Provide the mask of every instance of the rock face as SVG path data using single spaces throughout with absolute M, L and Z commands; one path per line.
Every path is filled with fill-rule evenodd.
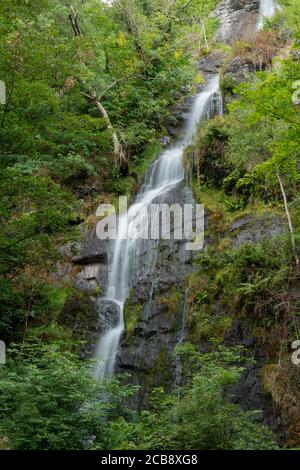
M 142 385 L 142 389 L 136 399 L 135 406 L 147 406 L 149 390 L 154 386 L 162 385 L 169 389 L 174 383 L 176 372 L 176 358 L 174 354 L 174 348 L 182 340 L 185 297 L 185 278 L 193 269 L 191 262 L 194 253 L 185 249 L 186 240 L 176 240 L 160 240 L 157 259 L 153 271 L 144 279 L 140 281 L 132 291 L 130 298 L 125 307 L 125 321 L 126 329 L 117 358 L 117 372 L 129 372 L 132 376 L 132 383 Z M 161 202 L 172 204 L 179 200 L 183 203 L 194 203 L 191 191 L 182 184 L 176 190 L 170 191 Z
M 108 271 L 108 246 L 107 241 L 102 241 L 97 237 L 95 228 L 91 230 L 82 230 L 82 241 L 72 244 L 68 244 L 61 247 L 60 251 L 65 260 L 61 263 L 58 263 L 56 272 L 53 275 L 54 279 L 64 283 L 73 283 L 78 289 L 87 293 L 95 294 L 95 291 L 103 291 L 107 283 Z
M 226 66 L 223 72 L 223 76 L 229 75 L 229 76 L 233 77 L 235 86 L 239 84 L 244 81 L 249 73 L 252 73 L 256 71 L 256 69 L 253 63 L 249 62 L 242 58 L 238 56 L 237 56 L 228 64 Z
M 193 100 L 193 96 L 191 96 L 191 92 L 192 88 L 187 86 L 183 86 L 181 90 L 176 97 L 178 99 L 178 103 L 174 105 L 170 112 L 169 116 L 166 118 L 163 125 L 166 132 L 166 135 L 161 136 L 158 140 L 162 146 L 164 148 L 171 144 L 173 138 L 176 138 L 180 133 L 182 129 L 182 125 L 186 119 L 192 102 Z
M 266 356 L 262 346 L 253 335 L 245 322 L 241 319 L 237 319 L 233 324 L 230 330 L 225 337 L 225 345 L 230 347 L 241 345 L 244 347 L 244 354 L 252 359 L 253 363 L 249 362 L 246 366 L 239 380 L 232 389 L 233 402 L 240 405 L 243 410 L 262 410 L 262 421 L 284 441 L 286 438 L 286 424 L 283 419 L 282 415 L 280 411 L 273 402 L 271 396 L 264 391 L 261 382 L 261 376 L 262 370 L 266 362 Z
M 199 62 L 199 69 L 205 73 L 216 74 L 222 66 L 226 57 L 226 53 L 219 51 L 214 51 L 203 57 Z
M 125 307 L 125 321 L 126 327 L 117 358 L 117 372 L 125 372 L 131 375 L 130 382 L 142 386 L 133 403 L 137 407 L 147 407 L 150 389 L 158 385 L 170 390 L 178 381 L 178 375 L 175 348 L 181 342 L 189 339 L 189 333 L 186 329 L 185 322 L 186 292 L 187 288 L 186 279 L 193 271 L 192 256 L 184 250 L 184 242 L 160 240 L 159 253 L 153 272 L 138 283 L 131 293 Z M 283 437 L 284 425 L 280 413 L 273 404 L 271 397 L 262 390 L 260 373 L 265 362 L 263 347 L 259 345 L 245 322 L 236 319 L 223 341 L 226 346 L 242 345 L 251 359 L 239 381 L 232 391 L 234 396 L 233 401 L 246 410 L 263 409 L 263 422 Z M 272 214 L 266 214 L 262 216 L 243 216 L 229 225 L 227 234 L 233 246 L 237 247 L 247 242 L 257 243 L 285 232 L 286 224 L 280 217 Z M 183 186 L 175 199 L 187 202 L 193 201 L 191 192 Z M 207 344 L 198 344 L 199 350 L 206 351 Z M 167 199 L 172 202 L 175 194 L 171 192 Z M 209 215 L 205 223 L 209 228 Z
M 97 302 L 97 308 L 98 318 L 97 331 L 102 332 L 107 331 L 110 327 L 114 327 L 118 324 L 119 318 L 119 308 L 116 303 L 108 299 L 102 299 Z
M 74 244 L 68 244 L 61 247 L 60 251 L 65 260 L 57 264 L 56 272 L 52 276 L 54 281 L 61 285 L 65 285 L 74 287 L 70 295 L 65 304 L 62 314 L 62 321 L 69 329 L 73 331 L 74 338 L 86 342 L 79 352 L 82 357 L 91 357 L 100 334 L 106 330 L 107 322 L 106 318 L 113 323 L 113 319 L 116 314 L 112 306 L 104 303 L 99 310 L 97 300 L 105 288 L 107 283 L 108 273 L 108 259 L 106 242 L 98 240 L 95 230 L 81 232 L 83 236 L 81 242 Z
M 99 239 L 97 236 L 95 228 L 83 234 L 83 241 L 75 245 L 74 250 L 78 253 L 72 257 L 72 263 L 82 265 L 93 264 L 107 264 L 107 242 Z
M 258 243 L 266 239 L 270 239 L 285 233 L 287 230 L 287 223 L 279 216 L 271 214 L 266 214 L 263 216 L 253 216 L 251 215 L 239 218 L 231 224 L 228 229 L 228 233 L 232 246 L 238 247 L 247 242 Z
M 260 0 L 223 0 L 216 9 L 213 14 L 219 21 L 220 25 L 215 38 L 218 41 L 230 44 L 236 40 L 242 38 L 251 36 L 255 30 L 258 16 Z

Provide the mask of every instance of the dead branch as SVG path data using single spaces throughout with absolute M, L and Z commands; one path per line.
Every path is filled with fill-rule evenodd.
M 278 171 L 276 171 L 276 175 L 279 183 L 282 194 L 283 199 L 285 208 L 285 211 L 291 236 L 291 240 L 294 258 L 295 258 L 296 265 L 297 269 L 299 265 L 299 259 L 297 253 L 296 247 L 294 230 L 291 219 L 290 213 L 288 207 L 287 199 L 285 191 L 282 180 Z
M 93 102 L 100 113 L 105 122 L 107 126 L 107 129 L 111 132 L 114 150 L 114 157 L 115 163 L 121 166 L 127 165 L 127 160 L 122 146 L 120 142 L 117 134 L 112 124 L 109 116 L 105 108 L 102 104 L 99 97 L 97 97 L 95 93 L 91 94 L 88 94 L 84 92 L 81 92 L 81 95 L 85 96 L 89 100 Z
M 71 7 L 71 11 L 69 15 L 68 16 L 73 30 L 74 36 L 78 37 L 79 36 L 81 35 L 81 31 L 79 27 L 78 20 L 78 15 L 75 11 L 72 5 Z

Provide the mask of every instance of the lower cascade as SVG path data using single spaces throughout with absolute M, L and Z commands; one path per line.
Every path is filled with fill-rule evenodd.
M 128 212 L 119 216 L 119 227 L 117 239 L 110 242 L 110 255 L 111 262 L 109 271 L 108 284 L 105 296 L 98 298 L 97 303 L 99 314 L 105 303 L 113 304 L 116 312 L 106 330 L 99 339 L 95 354 L 96 363 L 93 375 L 97 378 L 110 377 L 114 372 L 116 357 L 124 328 L 124 304 L 129 295 L 130 289 L 135 286 L 138 281 L 146 277 L 153 269 L 158 253 L 158 240 L 142 239 L 142 231 L 146 230 L 143 223 L 147 218 L 151 204 L 163 201 L 167 194 L 184 180 L 183 155 L 185 147 L 190 143 L 196 131 L 197 125 L 200 121 L 223 113 L 223 106 L 221 94 L 219 88 L 219 76 L 214 74 L 208 81 L 203 91 L 199 92 L 194 101 L 181 134 L 176 142 L 168 147 L 154 162 L 147 173 L 143 184 L 137 196 L 134 204 L 129 208 Z M 131 235 L 126 238 L 126 234 Z
M 257 28 L 258 30 L 262 29 L 265 17 L 266 18 L 270 18 L 274 16 L 277 8 L 278 8 L 278 6 L 274 0 L 261 0 L 260 4 L 258 21 L 257 24 Z

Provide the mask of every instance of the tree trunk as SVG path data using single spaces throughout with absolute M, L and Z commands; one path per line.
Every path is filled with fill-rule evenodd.
M 283 198 L 285 209 L 287 219 L 290 232 L 291 236 L 291 240 L 293 252 L 297 268 L 298 268 L 299 264 L 299 259 L 297 254 L 295 238 L 294 231 L 288 207 L 287 199 L 282 180 L 278 171 L 277 170 L 276 174 L 280 187 Z
M 117 163 L 118 162 L 121 166 L 126 162 L 126 158 L 123 149 L 116 132 L 113 127 L 108 114 L 106 110 L 99 100 L 95 98 L 95 104 L 97 108 L 101 114 L 107 125 L 107 128 L 111 131 L 114 149 L 114 157 Z
M 108 114 L 101 102 L 100 99 L 93 95 L 89 95 L 85 93 L 80 93 L 85 96 L 90 100 L 94 102 L 96 106 L 104 120 L 107 126 L 107 129 L 111 132 L 114 150 L 114 159 L 116 164 L 123 168 L 126 168 L 128 164 L 123 148 L 120 142 L 116 132 L 112 124 Z
M 76 36 L 77 37 L 81 35 L 81 31 L 78 22 L 78 15 L 75 11 L 73 7 L 71 5 L 71 12 L 69 15 L 69 19 L 73 30 L 74 36 Z
M 205 25 L 202 19 L 200 19 L 200 22 L 202 30 L 205 43 L 205 46 L 207 50 L 209 50 L 209 46 L 206 33 Z

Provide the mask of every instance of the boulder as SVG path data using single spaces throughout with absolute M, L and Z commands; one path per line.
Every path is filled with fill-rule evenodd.
M 83 234 L 83 241 L 79 242 L 74 245 L 74 250 L 77 254 L 72 257 L 72 262 L 75 264 L 84 265 L 88 265 L 96 263 L 100 263 L 104 264 L 107 263 L 108 255 L 108 242 L 105 240 L 100 240 L 97 236 L 95 227 L 94 229 Z
M 226 53 L 219 51 L 213 51 L 207 55 L 202 58 L 199 62 L 199 69 L 204 72 L 207 73 L 214 73 L 212 74 L 218 73 L 219 70 L 222 66 L 226 57 Z
M 227 65 L 226 66 L 223 71 L 223 78 L 227 75 L 231 76 L 234 81 L 235 86 L 239 84 L 244 81 L 249 73 L 252 73 L 256 71 L 256 69 L 253 63 L 249 62 L 242 58 L 238 56 L 237 56 Z
M 251 215 L 239 218 L 228 227 L 228 231 L 232 246 L 238 247 L 247 242 L 258 243 L 285 233 L 287 232 L 287 224 L 283 218 L 277 215 L 271 214 L 267 214 L 260 216 L 253 216 Z
M 99 291 L 97 290 L 102 290 L 106 282 L 107 276 L 107 266 L 98 264 L 93 264 L 89 265 L 84 265 L 75 278 L 75 284 L 78 289 L 87 292 L 93 293 Z
M 95 300 L 98 318 L 97 325 L 97 331 L 102 333 L 113 327 L 117 326 L 120 318 L 120 306 L 115 302 L 111 300 L 102 298 L 99 298 Z
M 171 141 L 171 138 L 168 136 L 161 136 L 163 137 L 159 138 L 159 142 L 161 143 L 162 147 L 165 147 L 169 145 Z

